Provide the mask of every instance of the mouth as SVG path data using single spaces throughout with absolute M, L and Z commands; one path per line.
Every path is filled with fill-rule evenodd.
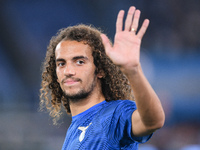
M 78 83 L 78 81 L 70 80 L 69 81 L 65 81 L 64 84 L 71 85 L 76 84 L 74 83 Z
M 78 79 L 65 79 L 67 80 L 63 80 L 63 84 L 67 86 L 71 86 L 79 83 L 81 81 Z

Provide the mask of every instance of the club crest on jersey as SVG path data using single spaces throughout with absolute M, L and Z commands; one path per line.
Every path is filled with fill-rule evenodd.
M 79 140 L 80 142 L 84 139 L 87 128 L 92 124 L 91 122 L 88 126 L 84 127 L 81 126 L 77 128 L 82 131 L 82 132 L 79 137 Z

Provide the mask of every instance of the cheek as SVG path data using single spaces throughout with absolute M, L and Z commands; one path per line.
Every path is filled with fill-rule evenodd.
M 61 76 L 60 72 L 56 69 L 57 82 L 60 83 L 61 81 Z
M 57 82 L 60 83 L 59 79 L 57 77 Z
M 87 70 L 87 71 L 82 72 L 83 75 L 84 75 L 85 78 L 88 82 L 93 79 L 95 75 L 95 70 L 93 69 L 92 70 Z M 89 80 L 89 81 L 88 80 Z

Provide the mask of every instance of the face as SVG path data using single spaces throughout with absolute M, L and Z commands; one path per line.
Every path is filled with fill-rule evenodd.
M 83 99 L 94 93 L 95 89 L 96 91 L 99 86 L 100 82 L 98 82 L 98 78 L 100 78 L 100 75 L 96 75 L 95 72 L 95 66 L 93 60 L 92 51 L 89 45 L 82 43 L 84 42 L 70 41 L 61 41 L 57 46 L 55 51 L 56 63 L 56 72 L 59 84 L 60 84 L 61 88 L 65 94 L 66 97 L 75 102 L 81 99 Z

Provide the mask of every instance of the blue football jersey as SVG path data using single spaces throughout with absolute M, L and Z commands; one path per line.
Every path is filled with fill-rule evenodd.
M 127 150 L 138 150 L 138 143 L 143 143 L 150 139 L 151 135 L 138 138 L 132 136 L 131 125 L 131 118 L 132 114 L 136 109 L 136 105 L 134 101 L 126 100 L 118 100 L 114 101 L 109 101 L 111 102 L 104 101 L 100 103 L 95 105 L 87 110 L 77 115 L 72 117 L 72 121 L 70 126 L 68 129 L 65 140 L 63 145 L 62 150 L 118 150 L 122 149 Z

